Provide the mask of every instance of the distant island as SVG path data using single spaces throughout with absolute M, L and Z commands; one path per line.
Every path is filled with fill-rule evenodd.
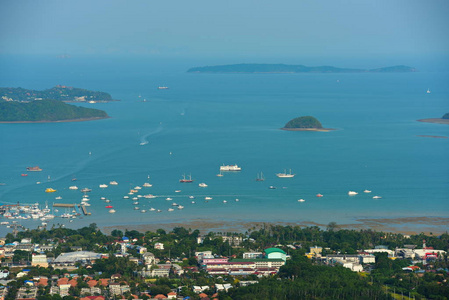
M 0 87 L 0 98 L 5 101 L 15 101 L 26 102 L 38 100 L 49 100 L 47 99 L 69 102 L 87 102 L 91 103 L 117 101 L 112 99 L 111 95 L 105 92 L 91 91 L 84 89 L 71 87 L 69 86 L 58 85 L 50 89 L 47 89 L 42 91 L 19 88 Z
M 293 119 L 286 123 L 282 130 L 295 131 L 326 131 L 335 130 L 333 129 L 327 128 L 323 128 L 323 127 L 320 121 L 318 121 L 315 117 L 311 116 L 301 116 L 303 117 L 298 117 Z
M 90 108 L 80 107 L 68 104 L 58 100 L 38 100 L 29 102 L 7 101 L 0 101 L 0 123 L 29 123 L 34 122 L 62 122 L 85 121 L 109 118 L 106 112 L 101 110 Z
M 417 70 L 412 67 L 402 65 L 372 69 L 363 69 L 341 68 L 330 66 L 326 66 L 310 67 L 302 65 L 272 64 L 232 64 L 230 65 L 207 66 L 190 68 L 187 72 L 190 73 L 386 73 L 409 72 L 416 72 Z
M 447 113 L 443 115 L 442 118 L 432 118 L 424 119 L 416 120 L 420 122 L 434 123 L 441 124 L 445 124 L 449 125 L 449 113 Z

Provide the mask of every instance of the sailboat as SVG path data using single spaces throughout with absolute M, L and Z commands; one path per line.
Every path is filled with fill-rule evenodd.
M 189 180 L 188 178 L 187 180 L 185 175 L 183 175 L 183 178 L 179 180 L 179 182 L 184 183 L 189 183 L 193 182 L 193 181 L 191 177 L 191 175 L 189 175 Z
M 256 179 L 256 181 L 264 181 L 265 180 L 262 172 L 260 172 L 260 175 L 258 172 Z
M 431 93 L 430 89 L 427 89 L 427 92 L 425 93 L 430 94 Z
M 290 173 L 287 173 L 285 169 L 284 173 L 277 173 L 276 176 L 280 178 L 291 178 L 295 176 L 295 174 L 292 174 L 291 170 L 290 168 Z

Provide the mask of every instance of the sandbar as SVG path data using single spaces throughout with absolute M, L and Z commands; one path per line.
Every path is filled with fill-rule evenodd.
M 110 118 L 109 116 L 107 117 L 94 117 L 90 118 L 70 119 L 65 120 L 47 121 L 49 120 L 45 121 L 46 120 L 40 121 L 0 121 L 0 123 L 8 124 L 12 124 L 16 123 L 19 124 L 24 123 L 22 124 L 29 123 L 52 123 L 71 122 L 78 122 L 91 121 L 95 120 L 106 119 Z
M 250 229 L 259 229 L 269 225 L 296 226 L 304 227 L 317 226 L 325 230 L 328 224 L 322 224 L 314 221 L 280 222 L 274 221 L 270 222 L 237 220 L 226 220 L 219 221 L 214 219 L 202 218 L 198 218 L 183 222 L 172 222 L 122 225 L 112 226 L 105 226 L 101 228 L 103 232 L 108 233 L 115 229 L 123 230 L 136 230 L 140 232 L 151 231 L 155 231 L 158 229 L 171 230 L 176 227 L 190 228 L 194 230 L 198 229 L 203 234 L 210 232 L 237 232 L 244 233 Z M 364 218 L 356 219 L 354 223 L 342 224 L 337 224 L 337 228 L 344 229 L 365 230 L 369 229 L 377 231 L 400 233 L 409 235 L 422 233 L 429 234 L 442 234 L 446 232 L 449 221 L 449 217 L 431 217 L 423 216 L 421 217 L 378 218 Z
M 430 118 L 426 119 L 422 119 L 416 120 L 420 122 L 434 123 L 441 124 L 445 124 L 449 125 L 449 119 L 435 118 Z
M 336 130 L 337 129 L 329 128 L 280 128 L 281 130 L 290 131 L 305 131 L 322 132 L 327 132 Z

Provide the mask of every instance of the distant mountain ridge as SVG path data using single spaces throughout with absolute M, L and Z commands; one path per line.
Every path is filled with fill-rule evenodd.
M 330 66 L 326 66 L 310 67 L 302 65 L 272 64 L 233 64 L 229 65 L 222 65 L 198 67 L 191 68 L 186 71 L 189 73 L 383 73 L 406 72 L 416 72 L 417 70 L 412 67 L 402 65 L 371 69 L 363 69 L 341 68 Z

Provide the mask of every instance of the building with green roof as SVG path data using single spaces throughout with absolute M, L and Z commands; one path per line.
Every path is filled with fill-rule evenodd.
M 271 259 L 282 259 L 285 263 L 286 259 L 286 252 L 281 249 L 277 248 L 269 248 L 264 250 L 265 256 L 266 258 Z

